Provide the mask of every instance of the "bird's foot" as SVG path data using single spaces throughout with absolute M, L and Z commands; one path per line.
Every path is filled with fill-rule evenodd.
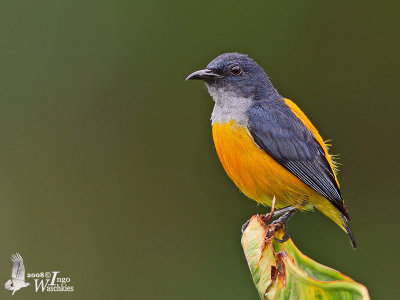
M 288 229 L 288 227 L 286 223 L 280 223 L 280 227 L 278 228 L 283 228 L 284 234 L 282 238 L 283 239 L 276 238 L 278 237 L 275 237 L 275 241 L 280 242 L 278 243 L 283 243 L 290 239 L 290 235 Z
M 296 213 L 297 209 L 293 207 L 290 207 L 290 209 L 284 208 L 286 210 L 282 216 L 278 219 L 273 222 L 269 225 L 268 226 L 267 237 L 271 238 L 270 237 L 275 234 L 275 233 L 278 229 L 282 228 L 284 232 L 282 239 L 276 238 L 275 236 L 275 240 L 280 243 L 286 242 L 290 237 L 290 236 L 287 223 L 290 218 Z M 270 227 L 272 227 L 272 230 L 270 230 Z
M 294 211 L 297 211 L 297 208 L 292 206 L 288 206 L 278 210 L 273 211 L 273 214 L 270 218 L 271 213 L 266 214 L 264 220 L 264 221 L 268 221 L 270 219 L 274 217 L 282 216 L 286 214 L 287 213 Z M 265 218 L 269 217 L 268 218 L 268 219 Z
M 288 230 L 287 221 L 294 215 L 297 210 L 297 208 L 290 206 L 283 208 L 279 210 L 275 210 L 275 205 L 276 199 L 274 195 L 272 202 L 271 209 L 269 213 L 265 214 L 265 216 L 261 216 L 267 228 L 267 237 L 270 238 L 275 235 L 276 231 L 283 227 L 284 235 L 281 239 L 275 237 L 275 241 L 282 243 L 287 241 L 291 237 Z M 241 229 L 242 235 L 249 224 L 250 220 L 248 220 L 242 225 Z M 281 217 L 267 225 L 267 222 L 273 218 L 279 216 Z

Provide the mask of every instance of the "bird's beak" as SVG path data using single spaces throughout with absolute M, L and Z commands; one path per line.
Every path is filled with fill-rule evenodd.
M 205 70 L 199 70 L 192 73 L 185 79 L 187 80 L 191 80 L 195 79 L 206 80 L 212 79 L 221 78 L 222 76 L 213 72 L 214 71 L 207 69 L 203 69 Z

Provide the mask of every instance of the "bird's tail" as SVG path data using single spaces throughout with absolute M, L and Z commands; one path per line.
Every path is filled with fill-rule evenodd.
M 358 248 L 357 247 L 356 241 L 352 232 L 350 228 L 348 222 L 348 220 L 342 213 L 341 218 L 343 221 L 344 228 L 349 237 L 351 244 L 353 248 L 354 249 Z
M 349 226 L 348 218 L 338 210 L 327 200 L 324 204 L 320 205 L 317 206 L 318 210 L 319 210 L 331 219 L 345 231 L 349 237 L 353 249 L 357 248 L 356 242 L 353 234 Z

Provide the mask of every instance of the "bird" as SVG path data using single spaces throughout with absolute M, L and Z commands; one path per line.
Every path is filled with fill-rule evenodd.
M 211 118 L 213 140 L 218 157 L 227 174 L 245 196 L 265 206 L 276 206 L 275 216 L 282 216 L 276 221 L 281 223 L 285 233 L 282 239 L 274 238 L 279 242 L 284 242 L 290 237 L 287 227 L 287 221 L 298 211 L 311 211 L 317 209 L 333 221 L 346 232 L 354 249 L 356 248 L 356 242 L 349 225 L 350 216 L 344 204 L 337 176 L 337 164 L 328 152 L 328 146 L 324 141 L 316 128 L 299 107 L 292 101 L 280 95 L 263 68 L 247 55 L 235 52 L 221 54 L 210 62 L 206 68 L 192 73 L 185 80 L 202 80 L 214 102 Z
M 8 280 L 5 284 L 5 289 L 13 291 L 11 295 L 14 295 L 14 293 L 22 288 L 26 287 L 30 285 L 30 283 L 25 282 L 25 267 L 23 263 L 23 259 L 19 253 L 16 253 L 11 256 L 12 267 L 11 268 L 11 279 Z

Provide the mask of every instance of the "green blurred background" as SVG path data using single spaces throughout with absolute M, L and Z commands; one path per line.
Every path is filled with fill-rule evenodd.
M 302 251 L 318 261 L 341 271 L 367 286 L 373 299 L 396 299 L 399 295 L 398 277 L 399 221 L 399 99 L 400 43 L 399 1 L 114 1 L 33 1 L 7 0 L 0 3 L 0 205 L 0 276 L 5 283 L 10 274 L 10 254 L 17 251 L 23 255 L 27 272 L 60 270 L 63 277 L 69 277 L 76 291 L 71 294 L 36 294 L 31 286 L 13 296 L 21 299 L 65 297 L 76 299 L 258 299 L 240 245 L 240 227 L 251 215 L 267 211 L 243 196 L 225 174 L 215 154 L 209 120 L 213 104 L 201 82 L 184 82 L 185 77 L 221 53 L 235 51 L 247 53 L 263 66 L 282 95 L 292 99 L 309 115 L 325 139 L 333 139 L 332 153 L 341 153 L 342 170 L 339 175 L 346 204 L 354 220 L 351 224 L 360 248 L 353 251 L 345 234 L 331 221 L 318 213 L 296 215 L 290 222 L 292 237 Z M 10 292 L 0 288 L 0 299 L 11 297 Z

